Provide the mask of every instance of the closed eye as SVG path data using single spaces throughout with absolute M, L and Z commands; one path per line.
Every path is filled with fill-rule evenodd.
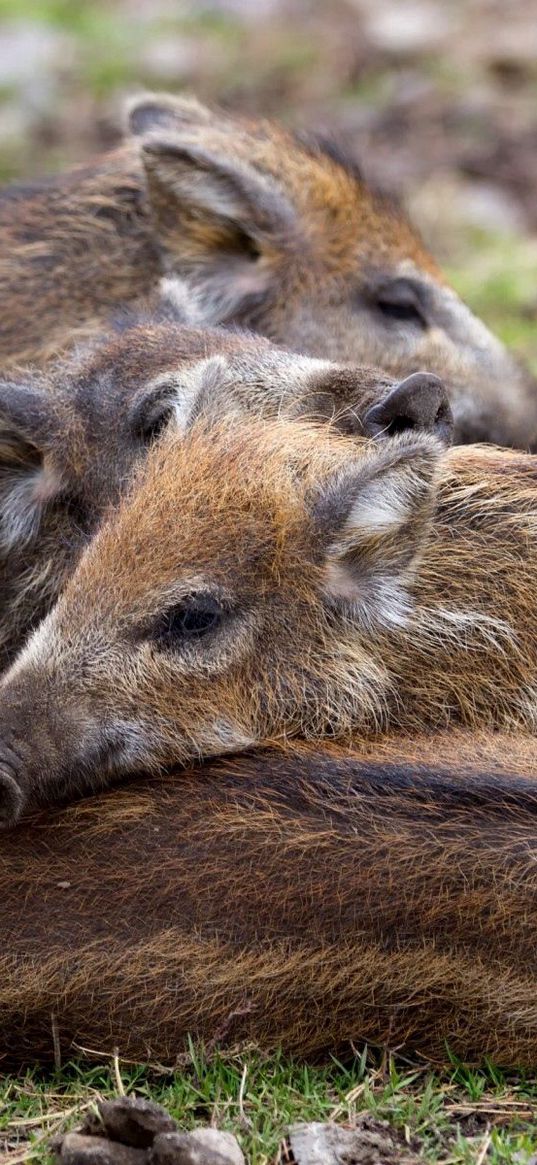
M 84 498 L 74 493 L 70 493 L 62 496 L 59 500 L 62 505 L 64 510 L 69 515 L 70 528 L 76 528 L 78 532 L 88 537 L 95 527 L 95 520 Z
M 424 329 L 428 326 L 427 316 L 422 291 L 413 281 L 401 278 L 394 280 L 382 285 L 376 289 L 372 297 L 372 301 L 375 308 L 386 320 L 409 323 Z
M 401 321 L 412 322 L 424 327 L 425 323 L 419 310 L 413 304 L 404 304 L 387 301 L 379 300 L 376 306 L 386 318 Z
M 204 594 L 187 596 L 159 616 L 151 632 L 151 637 L 158 646 L 165 649 L 176 650 L 183 646 L 200 640 L 219 629 L 225 617 L 225 611 L 219 600 L 213 596 Z

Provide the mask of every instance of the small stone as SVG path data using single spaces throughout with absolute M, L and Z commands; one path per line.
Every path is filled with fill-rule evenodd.
M 245 1159 L 243 1153 L 235 1136 L 231 1133 L 227 1131 L 221 1131 L 211 1127 L 200 1127 L 192 1130 L 189 1134 L 192 1140 L 208 1148 L 212 1148 L 216 1151 L 226 1156 L 232 1165 L 245 1165 Z
M 169 36 L 151 40 L 143 51 L 141 63 L 145 71 L 161 80 L 176 84 L 181 81 L 185 81 L 193 77 L 202 57 L 202 47 L 197 39 L 184 36 L 171 37 Z
M 455 12 L 447 5 L 442 6 L 422 0 L 408 0 L 404 5 L 394 2 L 373 5 L 365 14 L 366 20 L 366 31 L 373 45 L 382 51 L 400 57 L 417 55 L 437 49 L 452 35 L 457 23 Z
M 236 1139 L 231 1133 L 208 1127 L 195 1129 L 188 1133 L 167 1133 L 158 1135 L 155 1139 L 150 1156 L 152 1165 L 245 1165 L 244 1156 Z
M 3 85 L 8 89 L 13 86 L 17 90 L 24 90 L 42 80 L 45 86 L 47 75 L 52 75 L 59 66 L 65 67 L 75 56 L 74 39 L 51 25 L 31 20 L 14 20 L 1 23 L 0 29 L 0 73 Z
M 357 1117 L 357 1128 L 349 1128 L 317 1122 L 292 1126 L 287 1135 L 296 1165 L 350 1165 L 405 1165 L 417 1165 L 426 1159 L 417 1155 L 406 1145 L 400 1135 L 385 1122 L 376 1120 L 366 1113 Z
M 97 1106 L 105 1131 L 112 1139 L 120 1141 L 126 1145 L 144 1149 L 152 1145 L 155 1134 L 172 1132 L 178 1129 L 176 1121 L 159 1105 L 142 1097 L 127 1096 L 109 1100 L 99 1101 Z
M 97 1136 L 87 1136 L 73 1132 L 65 1135 L 61 1143 L 60 1151 L 57 1150 L 57 1160 L 63 1165 L 147 1165 L 148 1161 L 147 1151 L 128 1146 Z

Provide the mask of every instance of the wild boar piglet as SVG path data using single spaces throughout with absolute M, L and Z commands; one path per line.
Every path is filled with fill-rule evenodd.
M 393 727 L 415 728 L 450 724 L 535 728 L 537 712 L 537 638 L 533 616 L 537 559 L 537 465 L 531 456 L 481 447 L 444 449 L 432 435 L 407 433 L 383 443 L 361 442 L 306 424 L 231 418 L 216 424 L 195 417 L 189 430 L 165 434 L 139 470 L 131 491 L 90 544 L 56 606 L 35 633 L 6 676 L 0 690 L 0 747 L 4 821 L 13 820 L 29 799 L 47 799 L 106 782 L 144 766 L 151 769 L 289 736 L 350 738 Z
M 124 316 L 119 327 L 41 375 L 21 374 L 15 379 L 0 381 L 0 662 L 5 668 L 29 631 L 50 608 L 107 508 L 116 503 L 134 468 L 168 423 L 179 422 L 192 408 L 216 414 L 307 415 L 351 433 L 368 433 L 381 438 L 408 428 L 434 432 L 448 442 L 451 436 L 452 420 L 446 392 L 437 377 L 419 372 L 397 384 L 380 370 L 340 365 L 284 352 L 266 340 L 244 332 L 193 328 L 181 324 L 186 309 L 178 308 L 176 288 L 173 303 L 161 296 L 151 317 Z
M 189 278 L 203 325 L 234 323 L 257 331 L 288 348 L 322 358 L 381 367 L 397 380 L 426 367 L 446 381 L 455 417 L 457 442 L 484 440 L 527 448 L 537 440 L 537 384 L 449 286 L 433 257 L 399 206 L 369 186 L 350 154 L 328 139 L 295 134 L 272 122 L 232 116 L 183 97 L 143 95 L 132 103 L 127 140 L 114 152 L 62 176 L 32 186 L 7 189 L 0 198 L 0 229 L 3 241 L 0 268 L 0 352 L 3 363 L 44 362 L 81 335 L 99 330 L 113 309 L 154 292 L 163 276 Z

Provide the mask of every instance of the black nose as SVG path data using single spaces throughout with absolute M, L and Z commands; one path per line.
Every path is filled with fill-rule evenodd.
M 441 380 L 433 374 L 425 372 L 417 372 L 408 377 L 395 387 L 383 401 L 369 409 L 364 418 L 364 428 L 367 435 L 379 438 L 385 438 L 407 431 L 415 431 L 431 433 L 447 445 L 451 444 L 453 437 L 453 417 L 446 390 Z

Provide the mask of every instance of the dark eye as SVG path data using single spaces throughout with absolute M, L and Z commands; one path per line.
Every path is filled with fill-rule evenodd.
M 378 288 L 374 296 L 374 304 L 378 311 L 386 318 L 391 320 L 414 323 L 424 329 L 427 325 L 427 321 L 422 290 L 409 280 L 400 278 Z
M 178 646 L 183 642 L 199 639 L 215 629 L 221 624 L 224 612 L 218 600 L 208 595 L 186 597 L 178 604 L 171 608 L 160 617 L 153 631 L 153 637 L 161 646 L 172 648 Z

